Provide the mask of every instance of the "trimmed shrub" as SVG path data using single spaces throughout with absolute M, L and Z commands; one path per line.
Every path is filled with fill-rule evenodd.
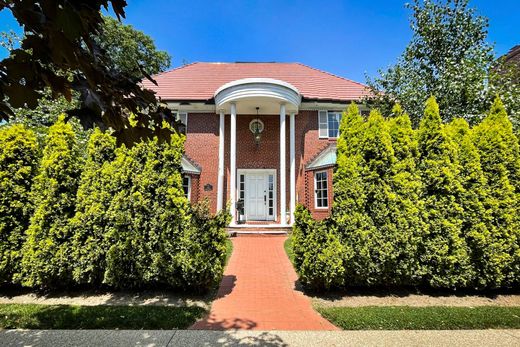
M 72 238 L 70 261 L 73 266 L 73 277 L 75 282 L 81 284 L 102 284 L 106 264 L 105 257 L 109 246 L 105 239 L 106 228 L 109 221 L 109 216 L 106 212 L 110 205 L 112 199 L 118 188 L 114 179 L 112 162 L 115 157 L 116 143 L 114 137 L 96 128 L 89 138 L 87 149 L 87 159 L 81 177 L 76 199 L 76 211 L 74 216 L 70 221 L 69 227 Z
M 500 100 L 496 100 L 488 116 L 472 130 L 466 121 L 457 119 L 446 125 L 442 124 L 437 103 L 433 97 L 426 102 L 425 116 L 417 130 L 412 129 L 410 119 L 397 104 L 393 111 L 393 117 L 385 121 L 376 110 L 364 122 L 355 104 L 349 107 L 342 120 L 338 142 L 337 165 L 334 174 L 334 202 L 331 217 L 323 223 L 314 221 L 309 212 L 301 209 L 297 211 L 293 234 L 295 265 L 303 283 L 315 288 L 329 288 L 334 285 L 389 286 L 426 285 L 435 288 L 497 288 L 514 287 L 520 283 L 520 198 L 520 146 Z M 342 257 L 342 268 L 334 261 L 327 265 L 319 256 L 327 253 L 324 248 L 331 244 L 343 253 L 333 252 L 329 258 Z M 344 272 L 342 281 L 337 277 Z
M 21 258 L 20 250 L 25 238 L 25 231 L 28 227 L 33 208 L 30 196 L 32 181 L 37 169 L 39 150 L 36 136 L 34 132 L 23 125 L 0 127 L 0 282 L 11 282 L 13 274 L 18 272 Z
M 518 212 L 520 208 L 520 152 L 517 138 L 513 132 L 511 123 L 508 118 L 503 105 L 499 98 L 496 98 L 487 117 L 473 129 L 473 140 L 480 153 L 481 164 L 487 183 L 489 196 L 487 200 L 486 207 L 490 215 L 487 224 L 490 239 L 484 245 L 486 257 L 486 262 L 482 264 L 484 273 L 493 287 L 510 286 L 520 283 L 520 225 Z
M 334 229 L 329 227 L 326 222 L 319 222 L 312 220 L 309 211 L 301 205 L 298 205 L 295 212 L 295 220 L 298 221 L 293 228 L 293 249 L 296 264 L 300 277 L 300 281 L 305 285 L 315 290 L 322 290 L 342 286 L 344 283 L 345 270 L 343 266 L 343 258 L 344 248 L 337 235 Z
M 228 237 L 226 230 L 227 225 L 231 222 L 231 216 L 228 210 L 222 210 L 215 216 L 211 216 L 209 209 L 209 201 L 205 200 L 191 207 L 191 226 L 187 231 L 183 237 L 183 245 L 179 260 L 182 265 L 183 288 L 198 291 L 202 291 L 213 286 L 219 282 L 223 274 L 226 258 L 226 241 Z
M 71 282 L 71 266 L 69 262 L 70 242 L 71 235 L 68 226 L 68 221 L 74 214 L 75 199 L 80 175 L 81 157 L 77 147 L 76 138 L 71 126 L 65 122 L 62 115 L 58 120 L 49 130 L 38 175 L 35 178 L 32 193 L 35 208 L 27 233 L 27 239 L 22 250 L 21 270 L 17 277 L 24 286 L 51 287 L 65 285 Z
M 203 291 L 215 284 L 221 277 L 225 261 L 226 247 L 226 238 L 225 227 L 229 222 L 229 213 L 225 211 L 211 218 L 208 209 L 201 206 L 192 209 L 183 192 L 180 165 L 183 150 L 184 136 L 173 135 L 170 142 L 160 143 L 156 139 L 139 143 L 130 148 L 123 147 L 116 150 L 116 157 L 111 166 L 111 176 L 115 181 L 116 191 L 107 210 L 108 220 L 104 241 L 108 248 L 106 252 L 106 268 L 104 273 L 103 282 L 116 288 L 143 287 L 158 285 L 165 285 L 175 288 Z
M 104 282 L 115 287 L 136 287 L 147 286 L 166 282 L 170 286 L 177 287 L 182 286 L 182 275 L 181 264 L 178 258 L 181 250 L 183 233 L 189 228 L 190 217 L 189 212 L 189 203 L 183 193 L 180 172 L 180 163 L 183 141 L 179 135 L 173 135 L 171 143 L 158 143 L 157 139 L 137 143 L 131 148 L 120 147 L 116 152 L 116 158 L 113 164 L 113 176 L 117 181 L 119 188 L 112 200 L 107 212 L 110 220 L 105 237 L 109 247 L 106 257 L 106 267 Z

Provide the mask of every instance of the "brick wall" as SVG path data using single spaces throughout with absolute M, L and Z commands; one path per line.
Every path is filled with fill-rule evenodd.
M 209 198 L 212 212 L 216 211 L 217 186 L 218 174 L 218 137 L 219 115 L 212 114 L 189 113 L 188 118 L 186 148 L 186 155 L 196 162 L 202 169 L 199 182 L 192 180 L 192 202 L 198 201 L 193 198 L 196 194 L 198 199 Z M 277 206 L 279 211 L 280 186 L 279 173 L 279 115 L 262 115 L 258 117 L 264 124 L 264 129 L 259 147 L 255 143 L 252 134 L 249 129 L 249 123 L 257 116 L 239 114 L 237 118 L 237 169 L 277 169 Z M 330 210 L 315 210 L 314 205 L 314 184 L 313 173 L 305 170 L 305 165 L 335 140 L 323 139 L 318 139 L 318 120 L 317 111 L 301 111 L 295 118 L 296 187 L 297 203 L 305 204 L 312 212 L 315 217 L 320 219 L 326 217 Z M 230 137 L 230 115 L 225 116 L 225 204 L 229 195 Z M 290 122 L 287 116 L 286 123 L 286 195 L 287 199 L 286 208 L 289 212 L 290 187 L 289 138 Z M 332 183 L 332 168 L 328 175 L 330 187 Z M 205 190 L 204 187 L 211 184 L 212 190 Z M 328 195 L 331 203 L 331 194 Z M 193 186 L 197 183 L 198 187 Z

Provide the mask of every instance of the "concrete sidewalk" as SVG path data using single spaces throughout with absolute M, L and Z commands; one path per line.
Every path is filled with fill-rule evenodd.
M 69 330 L 0 330 L 0 346 L 51 346 L 55 347 L 66 346 L 252 346 L 269 346 L 273 347 L 290 346 L 449 346 L 520 346 L 520 330 L 483 330 L 439 331 L 243 331 L 204 331 L 189 330 L 167 331 Z

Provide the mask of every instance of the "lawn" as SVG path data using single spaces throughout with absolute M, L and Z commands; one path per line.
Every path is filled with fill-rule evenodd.
M 292 237 L 290 234 L 284 243 L 284 247 L 285 251 L 291 262 L 294 266 L 294 255 L 292 247 Z
M 124 329 L 185 329 L 208 312 L 202 307 L 140 306 L 85 306 L 63 305 L 19 304 L 0 304 L 0 329 Z
M 231 240 L 229 239 L 231 238 L 227 238 L 226 243 L 226 257 L 225 264 L 227 265 L 230 258 L 232 254 L 233 249 L 233 245 Z
M 466 329 L 520 329 L 520 307 L 504 307 L 490 306 L 468 307 L 447 307 L 435 306 L 431 307 L 389 306 L 378 307 L 374 306 L 366 307 L 315 307 L 321 315 L 337 326 L 345 330 L 443 330 Z

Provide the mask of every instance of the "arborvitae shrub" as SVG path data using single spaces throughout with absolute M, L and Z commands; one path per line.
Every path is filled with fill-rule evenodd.
M 76 199 L 76 212 L 69 225 L 72 236 L 71 244 L 71 264 L 73 264 L 73 275 L 75 282 L 82 284 L 93 284 L 100 285 L 103 280 L 106 265 L 105 258 L 108 247 L 105 237 L 106 227 L 110 217 L 106 212 L 114 195 L 118 189 L 117 180 L 113 175 L 113 169 L 112 162 L 115 157 L 116 142 L 114 137 L 95 128 L 89 139 L 87 150 L 87 157 L 81 177 Z
M 463 210 L 461 229 L 467 243 L 471 262 L 475 271 L 474 282 L 467 284 L 473 287 L 480 288 L 494 286 L 496 279 L 492 269 L 488 267 L 490 263 L 489 258 L 492 248 L 490 243 L 488 226 L 490 222 L 486 207 L 486 201 L 488 197 L 488 191 L 487 182 L 481 167 L 480 156 L 478 150 L 473 143 L 471 136 L 471 131 L 468 122 L 458 117 L 446 126 L 446 130 L 449 135 L 457 146 L 457 158 L 460 165 L 459 178 L 463 189 L 458 202 Z
M 293 229 L 293 248 L 296 266 L 300 277 L 300 281 L 305 285 L 315 290 L 319 290 L 328 289 L 344 285 L 345 270 L 343 264 L 344 248 L 333 226 L 328 225 L 327 221 L 313 221 L 309 211 L 301 205 L 298 205 L 295 212 L 295 220 L 297 221 Z
M 226 250 L 226 240 L 225 227 L 229 221 L 229 215 L 226 210 L 215 217 L 209 217 L 209 210 L 199 207 L 193 212 L 183 192 L 180 161 L 182 156 L 184 137 L 180 135 L 173 135 L 170 142 L 160 143 L 156 139 L 139 143 L 130 148 L 123 147 L 116 150 L 116 157 L 111 166 L 112 173 L 118 189 L 110 203 L 107 213 L 109 221 L 106 228 L 105 243 L 108 247 L 106 255 L 106 266 L 103 282 L 116 288 L 128 287 L 140 287 L 164 284 L 171 287 L 203 291 L 218 281 L 222 274 Z
M 417 166 L 418 152 L 418 144 L 408 115 L 397 105 L 393 109 L 395 117 L 388 119 L 388 126 L 394 152 L 395 160 L 392 170 L 392 188 L 395 193 L 395 202 L 393 206 L 392 215 L 397 231 L 400 235 L 400 241 L 397 247 L 400 253 L 395 271 L 395 284 L 412 285 L 420 283 L 425 270 L 419 259 L 418 254 L 425 226 L 424 215 L 424 203 L 421 197 L 422 185 Z
M 32 205 L 30 197 L 31 184 L 38 165 L 39 150 L 35 133 L 22 125 L 0 126 L 0 282 L 11 282 L 13 274 L 19 271 L 19 265 L 21 258 L 20 250 L 25 238 L 25 231 L 29 224 L 29 220 L 32 213 Z
M 486 260 L 483 266 L 483 270 L 491 285 L 495 287 L 517 285 L 520 281 L 520 225 L 519 221 L 520 199 L 520 155 L 518 139 L 514 134 L 502 102 L 497 98 L 492 106 L 490 111 L 486 118 L 473 129 L 473 140 L 480 153 L 481 164 L 487 183 L 489 196 L 487 200 L 486 207 L 490 215 L 487 225 L 490 240 L 486 242 Z
M 220 281 L 225 266 L 226 254 L 226 245 L 227 235 L 226 228 L 231 220 L 231 216 L 228 210 L 222 210 L 215 216 L 211 216 L 209 209 L 209 203 L 206 199 L 201 202 L 191 207 L 191 226 L 184 235 L 182 249 L 179 261 L 182 265 L 183 288 L 198 291 L 203 291 L 211 287 Z
M 426 103 L 425 115 L 418 128 L 419 160 L 419 168 L 421 175 L 423 187 L 422 197 L 424 201 L 424 212 L 427 220 L 426 227 L 423 233 L 422 245 L 423 249 L 419 253 L 427 273 L 424 280 L 433 287 L 455 288 L 468 286 L 474 278 L 474 271 L 471 265 L 466 242 L 462 231 L 464 211 L 460 203 L 463 188 L 460 181 L 460 167 L 457 161 L 457 147 L 443 127 L 435 98 L 431 97 Z
M 35 208 L 27 233 L 27 239 L 22 250 L 21 272 L 17 276 L 25 286 L 55 287 L 71 283 L 70 244 L 70 231 L 68 227 L 68 221 L 74 214 L 75 201 L 79 178 L 82 158 L 77 147 L 76 138 L 71 126 L 64 122 L 63 115 L 49 130 L 38 175 L 35 178 L 32 193 Z
M 342 118 L 340 126 L 340 137 L 338 138 L 337 157 L 337 165 L 334 171 L 333 178 L 334 200 L 332 207 L 332 219 L 335 223 L 340 240 L 345 245 L 344 262 L 351 272 L 356 268 L 351 265 L 347 265 L 353 255 L 354 250 L 348 246 L 348 242 L 355 242 L 350 239 L 353 234 L 361 231 L 367 233 L 373 230 L 374 226 L 372 221 L 366 213 L 367 197 L 365 182 L 362 176 L 362 157 L 358 152 L 358 148 L 362 140 L 366 125 L 363 120 L 356 105 L 352 103 Z M 352 273 L 347 273 L 348 283 L 362 281 L 364 278 L 352 278 Z M 303 224 L 306 222 L 301 220 L 301 229 L 304 230 Z

